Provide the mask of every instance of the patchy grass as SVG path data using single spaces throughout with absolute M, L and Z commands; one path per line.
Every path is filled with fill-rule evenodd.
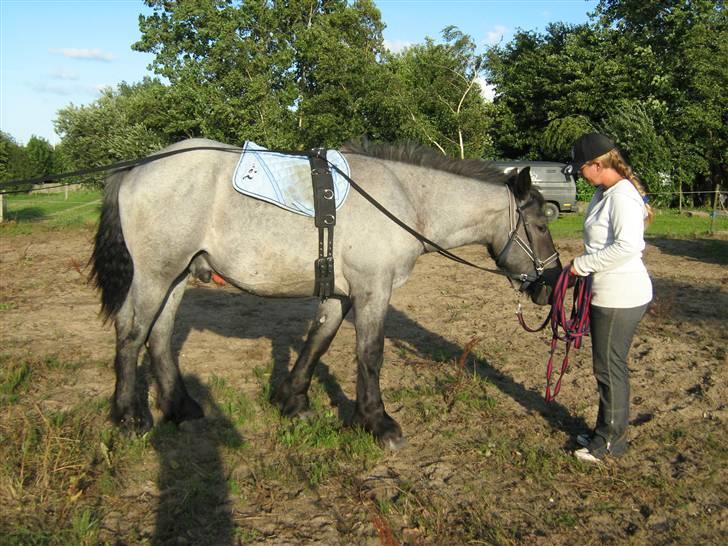
M 714 520 L 725 500 L 719 487 L 727 464 L 725 439 L 714 432 L 710 422 L 664 429 L 655 439 L 654 463 L 645 468 L 639 452 L 630 452 L 621 462 L 597 466 L 582 464 L 563 448 L 563 437 L 549 432 L 532 420 L 516 424 L 510 411 L 503 411 L 504 394 L 466 367 L 433 361 L 422 369 L 422 385 L 399 388 L 388 393 L 389 405 L 402 407 L 409 428 L 431 427 L 438 446 L 419 468 L 396 463 L 402 457 L 412 458 L 415 454 L 388 455 L 363 431 L 346 427 L 330 405 L 325 386 L 315 379 L 311 391 L 312 416 L 307 420 L 284 419 L 261 397 L 246 395 L 224 378 L 212 375 L 205 384 L 187 376 L 206 402 L 208 418 L 178 427 L 160 422 L 148 435 L 128 436 L 107 422 L 108 400 L 94 397 L 74 402 L 61 412 L 44 406 L 45 393 L 63 381 L 68 371 L 96 364 L 69 362 L 56 358 L 18 360 L 5 356 L 2 361 L 3 410 L 0 415 L 0 532 L 6 544 L 105 544 L 122 537 L 131 543 L 164 542 L 182 536 L 191 543 L 271 540 L 253 524 L 229 516 L 283 505 L 331 497 L 350 515 L 342 518 L 340 535 L 345 542 L 358 542 L 360 525 L 370 525 L 390 543 L 451 544 L 482 543 L 506 545 L 533 542 L 548 537 L 556 543 L 567 543 L 608 519 L 615 525 L 602 538 L 607 541 L 708 543 L 717 538 Z M 383 477 L 384 485 L 371 486 L 368 476 L 384 463 L 399 469 Z M 253 374 L 260 393 L 267 393 L 271 367 L 259 367 Z
M 699 214 L 688 212 L 681 214 L 676 210 L 668 209 L 657 209 L 653 222 L 646 228 L 646 237 L 691 238 L 699 238 L 710 237 L 711 225 L 715 231 L 724 233 L 728 232 L 728 215 L 720 215 L 713 222 L 708 213 L 704 211 Z M 569 238 L 578 238 L 582 237 L 584 214 L 574 213 L 567 213 L 548 225 L 554 239 Z
M 70 229 L 89 228 L 97 223 L 101 207 L 102 195 L 101 190 L 81 190 L 69 192 L 67 200 L 63 192 L 53 193 L 14 194 L 5 196 L 7 203 L 6 221 L 0 224 L 0 233 L 5 236 L 10 235 L 29 234 L 40 231 L 53 231 L 63 229 Z

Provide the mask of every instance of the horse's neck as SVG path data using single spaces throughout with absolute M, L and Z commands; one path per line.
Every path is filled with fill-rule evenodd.
M 506 187 L 458 176 L 445 172 L 428 170 L 426 176 L 414 177 L 407 177 L 404 183 L 418 211 L 418 224 L 423 228 L 423 235 L 447 249 L 475 243 L 488 243 L 504 218 L 507 223 L 508 193 Z

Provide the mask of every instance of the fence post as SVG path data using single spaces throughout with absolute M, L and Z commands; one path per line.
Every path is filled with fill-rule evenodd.
M 682 215 L 683 203 L 682 181 L 680 180 L 678 184 L 679 205 L 679 214 Z
M 715 231 L 715 225 L 716 219 L 718 215 L 718 205 L 720 193 L 720 183 L 717 183 L 715 189 L 713 208 L 711 215 L 710 234 L 713 235 Z
M 4 222 L 5 217 L 6 213 L 6 203 L 4 199 L 4 195 L 0 193 L 0 223 Z

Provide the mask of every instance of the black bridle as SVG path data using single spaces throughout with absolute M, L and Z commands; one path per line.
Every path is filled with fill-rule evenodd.
M 560 254 L 556 251 L 544 260 L 540 259 L 533 250 L 534 245 L 529 223 L 522 208 L 529 206 L 534 200 L 529 201 L 522 207 L 515 198 L 512 192 L 508 187 L 508 206 L 510 230 L 508 241 L 496 258 L 496 265 L 503 270 L 507 256 L 513 247 L 514 243 L 522 249 L 530 259 L 533 265 L 532 272 L 520 274 L 513 274 L 509 276 L 511 280 L 515 279 L 521 281 L 520 291 L 526 291 L 532 283 L 540 281 L 547 266 L 558 260 Z M 519 228 L 522 224 L 527 241 L 523 240 L 519 233 Z M 513 219 L 517 215 L 517 220 Z

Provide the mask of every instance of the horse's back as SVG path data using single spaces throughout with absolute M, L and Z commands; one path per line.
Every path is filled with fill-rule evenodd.
M 189 150 L 142 165 L 129 172 L 119 193 L 122 227 L 134 263 L 151 270 L 169 269 L 175 277 L 186 269 L 195 255 L 204 253 L 212 268 L 241 288 L 257 294 L 290 296 L 311 294 L 314 282 L 313 262 L 318 255 L 318 233 L 312 218 L 292 213 L 273 205 L 240 194 L 233 188 L 232 177 L 239 158 L 239 148 L 204 139 L 191 139 L 174 144 L 162 151 Z M 369 276 L 385 274 L 389 277 L 392 269 L 403 268 L 401 274 L 394 272 L 391 277 L 406 277 L 419 251 L 415 241 L 377 210 L 355 191 L 351 191 L 343 206 L 337 212 L 337 224 L 334 231 L 338 291 L 348 294 L 349 282 L 343 274 L 348 270 L 354 275 Z M 402 219 L 411 223 L 417 219 L 396 177 L 384 162 L 354 155 L 348 157 L 353 178 Z

